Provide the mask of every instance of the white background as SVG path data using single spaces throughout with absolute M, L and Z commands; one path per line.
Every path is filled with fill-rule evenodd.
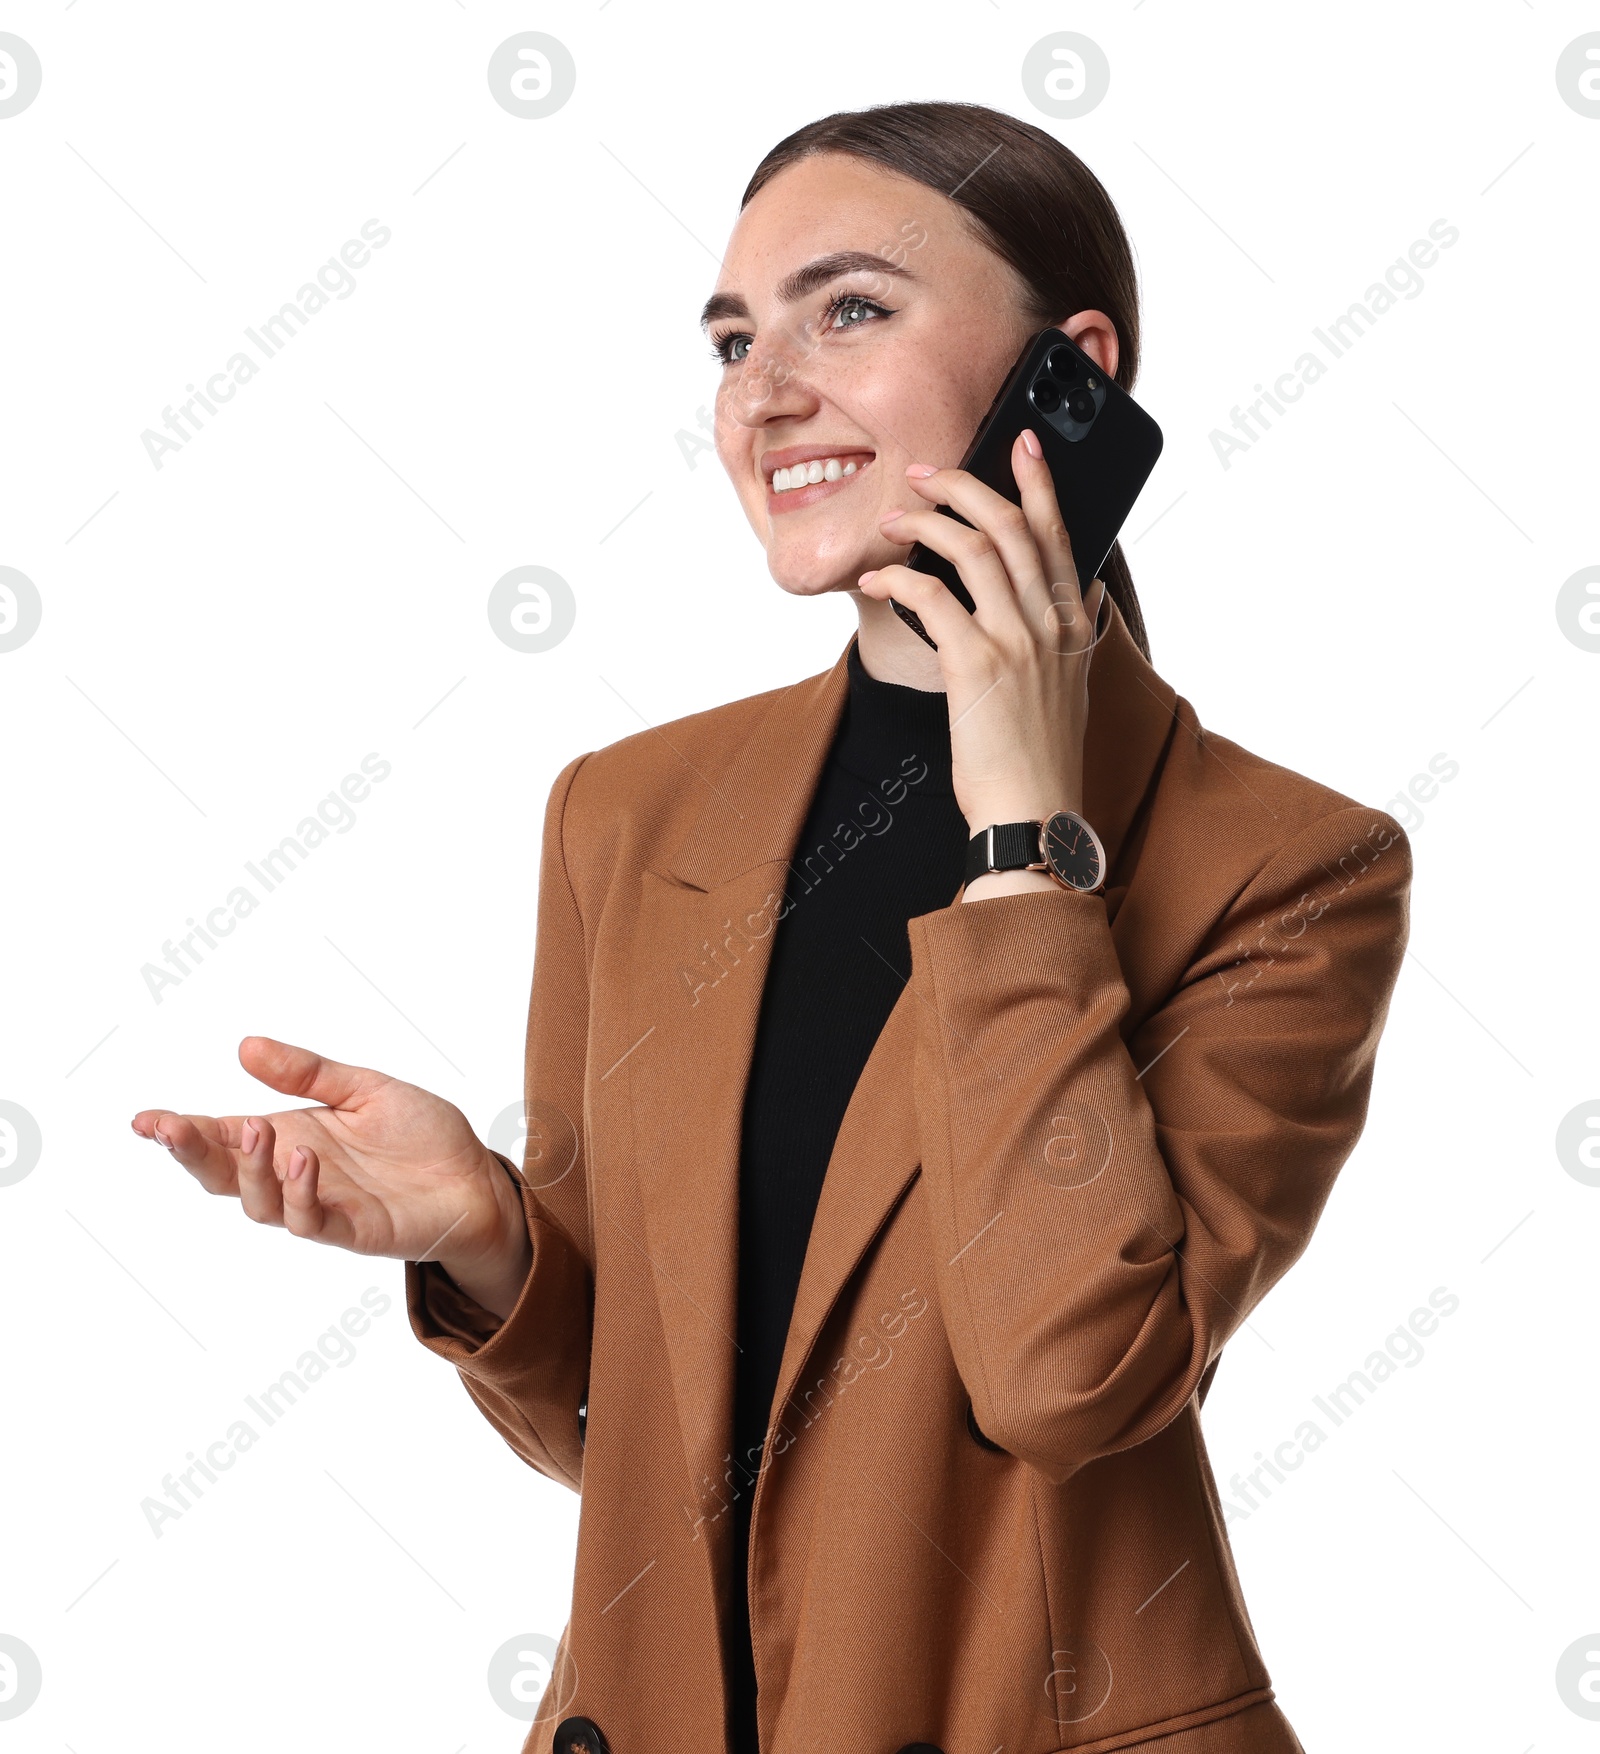
M 713 456 L 683 445 L 715 383 L 696 319 L 749 170 L 783 133 L 829 110 L 917 96 L 977 99 L 1052 127 L 1105 181 L 1136 245 L 1146 301 L 1141 400 L 1166 430 L 1166 451 L 1124 533 L 1160 669 L 1218 732 L 1384 808 L 1438 754 L 1460 765 L 1416 824 L 1413 938 L 1381 1049 L 1368 1126 L 1307 1254 L 1228 1348 L 1204 1417 L 1223 1494 L 1442 1285 L 1460 1308 L 1232 1537 L 1266 1664 L 1307 1749 L 1588 1750 L 1598 1733 L 1557 1696 L 1560 1653 L 1598 1631 L 1593 1343 L 1600 1195 L 1557 1161 L 1557 1123 L 1599 1093 L 1593 1006 L 1597 656 L 1562 636 L 1555 593 L 1600 554 L 1594 519 L 1596 172 L 1600 127 L 1560 99 L 1556 58 L 1600 13 L 1554 0 L 1355 9 L 1005 1 L 813 9 L 461 3 L 189 7 L 22 2 L 0 18 L 43 62 L 38 100 L 0 126 L 4 332 L 0 555 L 40 592 L 40 631 L 0 661 L 6 937 L 0 1090 L 42 1129 L 38 1169 L 1 1193 L 0 1288 L 8 1339 L 0 1628 L 38 1653 L 44 1692 L 3 1734 L 19 1748 L 513 1750 L 525 1731 L 489 1697 L 486 1664 L 507 1638 L 564 1625 L 578 1500 L 519 1463 L 406 1326 L 399 1263 L 356 1259 L 253 1226 L 128 1130 L 138 1107 L 244 1111 L 268 1101 L 233 1057 L 244 1033 L 269 1033 L 415 1080 L 458 1101 L 483 1132 L 519 1094 L 541 810 L 554 773 L 577 752 L 828 667 L 851 632 L 849 601 L 795 602 L 776 589 Z M 158 1540 L 139 1507 L 373 1284 L 394 1301 L 338 1368 Z M 374 217 L 393 233 L 336 300 L 159 471 L 140 437 Z M 158 1005 L 140 973 L 373 751 L 393 770 L 324 846 Z M 1441 218 L 1460 238 L 1258 444 L 1223 468 L 1208 439 Z M 553 117 L 520 121 L 492 101 L 484 71 L 496 44 L 526 28 L 558 35 L 578 64 L 576 95 Z M 1067 27 L 1099 42 L 1113 70 L 1106 101 L 1077 121 L 1042 117 L 1018 77 L 1028 48 Z M 489 587 L 522 564 L 555 568 L 576 593 L 576 629 L 553 652 L 517 654 L 489 626 Z

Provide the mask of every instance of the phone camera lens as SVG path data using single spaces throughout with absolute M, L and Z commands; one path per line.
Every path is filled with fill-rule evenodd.
M 1047 379 L 1040 378 L 1031 386 L 1030 399 L 1035 407 L 1042 413 L 1053 413 L 1060 407 L 1062 398 L 1060 390 Z
M 1081 422 L 1088 422 L 1094 419 L 1096 411 L 1094 399 L 1086 390 L 1079 389 L 1070 393 L 1067 398 L 1068 411 L 1074 420 Z
M 1079 376 L 1080 368 L 1078 360 L 1072 349 L 1064 346 L 1056 346 L 1049 354 L 1046 361 L 1046 368 L 1052 376 L 1062 382 L 1068 382 Z

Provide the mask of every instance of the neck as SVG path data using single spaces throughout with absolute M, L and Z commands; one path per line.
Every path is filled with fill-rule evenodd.
M 864 668 L 875 679 L 930 692 L 944 691 L 945 684 L 938 654 L 895 614 L 891 603 L 871 598 L 859 591 L 851 591 L 858 613 L 858 647 Z

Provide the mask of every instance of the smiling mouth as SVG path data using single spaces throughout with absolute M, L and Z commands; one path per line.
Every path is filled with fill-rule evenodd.
M 800 510 L 847 488 L 873 462 L 874 452 L 852 451 L 806 459 L 788 467 L 774 470 L 768 478 L 768 511 L 774 513 Z

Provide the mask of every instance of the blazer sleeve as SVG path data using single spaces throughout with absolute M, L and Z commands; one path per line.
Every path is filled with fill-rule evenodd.
M 567 868 L 563 835 L 567 801 L 583 755 L 559 773 L 547 801 L 541 855 L 534 965 L 525 1050 L 525 1104 L 529 1121 L 527 1146 L 519 1179 L 534 1259 L 516 1304 L 502 1322 L 461 1291 L 436 1262 L 405 1264 L 407 1304 L 412 1329 L 423 1345 L 455 1365 L 470 1396 L 514 1451 L 540 1473 L 580 1491 L 583 1455 L 578 1411 L 586 1393 L 592 1330 L 594 1280 L 583 1119 L 584 1070 L 589 1012 L 584 931 Z
M 1130 1004 L 1102 897 L 1043 891 L 958 903 L 909 922 L 918 1031 L 914 1076 L 940 1298 L 955 1360 L 984 1434 L 1059 1484 L 1092 1459 L 1145 1442 L 1178 1416 L 1228 1339 L 1302 1251 L 1365 1120 L 1376 1047 L 1408 935 L 1410 844 L 1392 816 L 1351 805 L 1309 824 L 1276 851 L 1220 913 L 1170 994 L 1123 1040 Z

